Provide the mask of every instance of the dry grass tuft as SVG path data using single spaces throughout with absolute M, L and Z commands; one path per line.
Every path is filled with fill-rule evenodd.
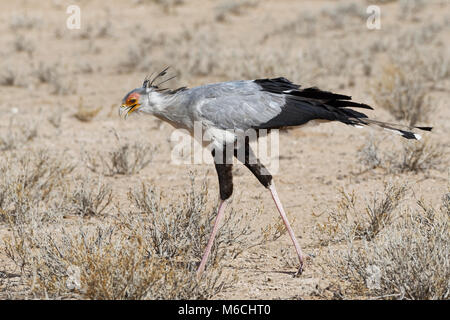
M 185 1 L 183 0 L 137 0 L 133 1 L 137 4 L 141 4 L 152 3 L 159 5 L 163 10 L 166 14 L 168 14 L 174 11 L 176 7 L 181 5 L 185 3 Z
M 445 203 L 439 211 L 420 203 L 422 210 L 406 211 L 388 225 L 371 241 L 356 241 L 352 238 L 348 238 L 345 247 L 331 252 L 327 259 L 327 265 L 339 279 L 348 286 L 345 291 L 353 295 L 387 299 L 448 299 L 450 292 L 450 221 Z
M 321 15 L 326 18 L 325 21 L 325 25 L 327 29 L 333 29 L 333 30 L 345 28 L 348 23 L 352 18 L 356 18 L 359 23 L 367 19 L 367 15 L 365 11 L 365 7 L 363 5 L 355 3 L 341 3 L 331 8 L 324 9 L 321 11 Z M 345 19 L 342 18 L 345 17 Z
M 38 126 L 37 122 L 22 123 L 18 124 L 15 121 L 13 117 L 11 117 L 9 123 L 8 128 L 6 133 L 0 134 L 0 151 L 13 150 L 35 139 L 38 135 Z
M 10 20 L 9 27 L 12 31 L 17 31 L 22 29 L 27 30 L 31 30 L 41 25 L 42 24 L 42 20 L 41 18 L 20 14 L 22 15 L 16 15 L 12 16 Z
M 211 272 L 204 277 L 203 281 L 197 281 L 195 274 L 184 265 L 157 255 L 149 250 L 148 244 L 143 237 L 130 237 L 125 230 L 113 225 L 107 225 L 91 230 L 78 225 L 71 228 L 58 228 L 55 233 L 33 234 L 29 236 L 19 233 L 13 237 L 5 239 L 7 253 L 10 258 L 21 263 L 24 257 L 23 274 L 27 280 L 30 295 L 37 297 L 62 298 L 107 299 L 206 299 L 224 288 L 224 283 L 217 279 L 221 276 L 219 272 Z M 39 248 L 34 252 L 30 249 L 34 247 Z
M 28 39 L 21 35 L 17 35 L 13 43 L 14 50 L 17 52 L 23 52 L 27 53 L 29 57 L 32 57 L 33 53 L 35 49 L 35 46 L 32 41 Z
M 63 95 L 74 94 L 76 91 L 76 86 L 75 82 L 73 78 L 69 78 L 63 75 L 63 71 L 58 64 L 47 64 L 40 62 L 31 74 L 41 83 L 45 83 L 49 85 L 51 93 L 57 95 Z
M 11 66 L 6 65 L 1 68 L 0 79 L 0 86 L 7 86 L 26 87 L 27 83 L 22 74 L 21 70 L 20 70 L 16 68 L 12 68 Z
M 101 227 L 89 227 L 80 220 L 71 225 L 67 223 L 61 227 L 46 225 L 39 219 L 20 224 L 12 224 L 13 233 L 4 239 L 4 249 L 6 254 L 20 269 L 28 287 L 28 295 L 36 297 L 64 298 L 111 299 L 207 299 L 233 284 L 233 279 L 223 274 L 226 257 L 232 257 L 241 250 L 240 245 L 244 243 L 251 233 L 250 226 L 245 216 L 238 216 L 233 213 L 225 219 L 215 243 L 207 269 L 200 279 L 196 278 L 197 264 L 205 247 L 216 213 L 216 208 L 207 205 L 207 190 L 205 182 L 199 191 L 194 186 L 175 204 L 163 205 L 161 195 L 152 187 L 144 185 L 129 192 L 129 197 L 139 212 L 121 212 L 112 220 L 104 220 Z M 194 185 L 194 177 L 190 179 Z
M 160 197 L 152 187 L 143 185 L 128 194 L 129 198 L 141 212 L 152 213 L 150 229 L 145 232 L 152 238 L 153 247 L 161 255 L 174 258 L 180 251 L 190 251 L 189 255 L 200 261 L 207 243 L 217 212 L 217 208 L 208 209 L 208 215 L 198 214 L 207 208 L 207 185 L 205 179 L 199 191 L 194 190 L 195 178 L 192 172 L 190 176 L 191 188 L 183 197 L 185 203 L 170 206 L 171 214 L 166 213 Z M 252 231 L 250 227 L 251 223 L 259 214 L 258 209 L 251 213 L 252 219 L 248 213 L 243 214 L 234 212 L 233 208 L 225 218 L 220 231 L 216 237 L 209 260 L 209 265 L 216 265 L 225 255 L 235 258 L 245 250 L 271 241 L 275 241 L 285 233 L 284 226 L 281 221 L 270 224 L 254 237 L 250 237 Z M 187 239 L 186 234 L 190 235 Z M 136 225 L 133 229 L 138 228 Z
M 148 165 L 152 161 L 153 155 L 156 151 L 156 147 L 136 142 L 133 145 L 128 142 L 123 143 L 117 138 L 118 144 L 116 149 L 108 153 L 108 157 L 98 154 L 94 155 L 90 154 L 86 154 L 86 159 L 87 167 L 92 171 L 96 173 L 100 173 L 106 176 L 123 175 L 130 175 L 138 173 Z
M 108 18 L 108 17 L 104 18 L 103 18 L 102 22 L 93 24 L 87 24 L 87 26 L 83 27 L 81 31 L 74 36 L 76 38 L 84 40 L 88 39 L 90 40 L 98 38 L 104 38 L 111 37 L 112 35 L 112 24 Z
M 152 40 L 149 36 L 149 38 L 145 38 L 133 45 L 128 48 L 126 57 L 118 63 L 118 71 L 122 73 L 127 73 L 139 70 L 153 69 L 155 63 L 154 59 L 150 57 L 153 49 L 152 44 Z
M 430 138 L 425 138 L 421 141 L 403 141 L 401 147 L 385 151 L 380 146 L 380 141 L 370 137 L 358 152 L 358 157 L 361 163 L 368 169 L 382 168 L 386 170 L 386 173 L 426 172 L 432 169 L 438 169 L 446 157 L 445 148 L 441 144 L 433 142 Z
M 232 15 L 238 15 L 242 14 L 243 10 L 247 8 L 249 8 L 256 7 L 259 3 L 258 1 L 254 1 L 247 0 L 243 1 L 227 1 L 223 2 L 215 8 L 216 13 L 215 18 L 216 21 L 223 22 L 227 20 L 227 16 Z
M 388 225 L 393 221 L 395 209 L 399 206 L 408 189 L 406 186 L 386 183 L 382 192 L 376 192 L 374 198 L 363 207 L 359 205 L 355 192 L 348 193 L 341 189 L 341 198 L 336 209 L 328 214 L 327 222 L 323 224 L 318 224 L 315 230 L 319 239 L 321 245 L 328 245 L 331 243 L 338 243 L 348 239 L 364 239 L 367 241 L 371 241 Z
M 15 71 L 9 67 L 4 67 L 3 69 L 2 67 L 2 72 L 0 75 L 0 85 L 3 86 L 13 86 L 15 85 L 17 80 L 17 75 Z
M 430 169 L 437 169 L 445 157 L 445 152 L 441 145 L 431 143 L 430 140 L 426 139 L 421 143 L 404 143 L 401 155 L 401 158 L 391 158 L 390 162 L 392 163 L 391 167 L 397 172 L 423 172 Z
M 369 169 L 373 169 L 383 167 L 384 163 L 383 155 L 382 155 L 380 150 L 379 141 L 370 136 L 366 141 L 364 145 L 359 148 L 358 153 L 358 159 L 362 165 Z
M 409 73 L 405 73 L 397 66 L 392 64 L 385 67 L 381 76 L 374 85 L 372 95 L 376 103 L 381 107 L 387 110 L 398 120 L 405 120 L 412 126 L 419 122 L 423 122 L 427 121 L 432 110 L 431 104 L 426 98 L 427 89 L 422 80 Z
M 62 109 L 60 106 L 57 106 L 55 111 L 51 112 L 49 116 L 47 118 L 48 122 L 55 128 L 58 129 L 61 127 L 63 110 Z
M 66 212 L 71 215 L 90 216 L 99 216 L 109 207 L 112 202 L 113 196 L 111 187 L 107 185 L 99 178 L 92 185 L 91 178 L 86 178 L 77 185 L 74 190 L 66 194 L 67 199 L 65 200 Z
M 409 1 L 401 0 L 403 1 L 399 1 L 399 5 L 401 14 L 399 16 L 400 19 L 404 19 L 404 20 L 408 19 L 410 20 L 417 19 L 417 15 L 425 6 L 425 4 L 423 0 L 407 0 Z
M 14 223 L 27 220 L 29 214 L 36 213 L 40 219 L 44 219 L 61 208 L 60 203 L 60 197 L 65 191 L 65 177 L 73 171 L 74 166 L 66 161 L 63 157 L 50 157 L 45 149 L 36 151 L 28 152 L 24 155 L 16 155 L 18 154 L 7 155 L 1 165 L 0 188 L 0 222 L 5 222 Z
M 89 108 L 84 106 L 83 102 L 82 97 L 80 97 L 77 111 L 73 116 L 77 119 L 82 122 L 89 122 L 93 120 L 98 114 L 101 111 L 102 107 L 100 106 L 96 108 Z

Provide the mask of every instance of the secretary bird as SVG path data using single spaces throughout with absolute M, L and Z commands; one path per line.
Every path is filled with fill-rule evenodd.
M 155 85 L 155 80 L 161 78 L 166 74 L 167 68 L 150 80 L 147 76 L 142 86 L 126 94 L 119 109 L 120 117 L 125 113 L 125 119 L 133 112 L 151 114 L 177 128 L 187 129 L 193 136 L 195 123 L 201 123 L 202 131 L 212 137 L 208 145 L 211 149 L 219 182 L 220 197 L 217 216 L 208 243 L 197 271 L 198 277 L 202 274 L 209 256 L 218 227 L 225 210 L 225 203 L 233 193 L 232 172 L 233 155 L 243 163 L 256 177 L 261 184 L 269 190 L 296 250 L 300 264 L 297 274 L 301 274 L 303 270 L 303 254 L 288 220 L 276 190 L 272 176 L 260 161 L 255 156 L 249 144 L 250 140 L 246 134 L 247 130 L 276 129 L 303 125 L 310 121 L 338 121 L 355 127 L 368 126 L 376 126 L 398 134 L 407 139 L 420 140 L 420 135 L 412 131 L 416 129 L 431 131 L 432 127 L 414 127 L 388 123 L 369 119 L 365 114 L 348 108 L 374 109 L 368 105 L 352 101 L 350 96 L 323 91 L 315 87 L 300 89 L 300 85 L 295 84 L 283 77 L 268 79 L 233 81 L 203 85 L 189 89 L 184 87 L 173 90 L 159 87 L 170 78 Z M 205 146 L 205 141 L 198 141 Z

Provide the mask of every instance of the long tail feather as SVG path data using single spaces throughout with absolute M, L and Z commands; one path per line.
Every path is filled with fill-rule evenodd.
M 414 139 L 419 140 L 421 139 L 421 135 L 412 131 L 416 129 L 427 131 L 431 131 L 433 127 L 419 127 L 411 126 L 396 124 L 388 123 L 366 118 L 361 118 L 363 119 L 359 119 L 361 124 L 372 126 L 376 126 L 388 131 L 398 134 L 402 136 L 407 139 Z

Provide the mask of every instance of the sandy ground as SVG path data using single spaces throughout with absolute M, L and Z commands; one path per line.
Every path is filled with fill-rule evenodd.
M 367 30 L 365 19 L 343 13 L 332 19 L 324 16 L 324 10 L 336 11 L 345 2 L 269 0 L 242 7 L 238 13 L 219 8 L 230 2 L 193 0 L 165 7 L 152 1 L 74 1 L 82 10 L 81 30 L 67 30 L 66 25 L 68 1 L 19 1 L 0 1 L 0 71 L 11 69 L 18 77 L 17 84 L 0 86 L 1 133 L 7 132 L 10 121 L 14 119 L 14 126 L 25 126 L 30 123 L 37 124 L 38 136 L 23 147 L 45 147 L 54 154 L 65 152 L 83 167 L 83 151 L 96 151 L 106 155 L 115 145 L 114 131 L 123 139 L 148 142 L 158 147 L 151 164 L 136 175 L 105 178 L 113 187 L 116 204 L 127 207 L 125 192 L 142 180 L 156 183 L 165 194 L 173 196 L 187 188 L 188 170 L 195 170 L 201 177 L 207 172 L 211 193 L 217 194 L 216 174 L 212 165 L 175 165 L 170 162 L 171 145 L 168 141 L 173 128 L 149 116 L 130 117 L 126 122 L 117 116 L 117 109 L 125 93 L 141 84 L 144 76 L 166 65 L 171 65 L 178 76 L 170 85 L 191 87 L 209 82 L 278 76 L 284 76 L 297 83 L 351 95 L 354 100 L 372 104 L 376 108 L 369 115 L 381 120 L 394 121 L 392 115 L 374 103 L 371 93 L 371 81 L 377 77 L 386 59 L 409 52 L 394 49 L 392 43 L 374 53 L 374 44 L 398 40 L 405 31 L 417 35 L 430 23 L 444 24 L 450 18 L 448 1 L 432 1 L 403 19 L 402 9 L 396 0 L 382 5 L 381 30 Z M 312 230 L 338 202 L 338 189 L 354 190 L 368 198 L 390 180 L 408 183 L 416 193 L 433 203 L 438 203 L 448 181 L 449 160 L 447 155 L 439 169 L 417 174 L 411 173 L 385 175 L 383 170 L 372 170 L 359 174 L 364 168 L 358 160 L 357 152 L 371 135 L 379 135 L 385 143 L 399 144 L 400 137 L 366 129 L 360 130 L 337 123 L 319 125 L 280 133 L 280 168 L 274 177 L 281 199 L 294 222 L 293 227 L 305 252 L 310 256 L 304 274 L 298 278 L 292 278 L 293 268 L 285 266 L 281 254 L 294 250 L 287 234 L 276 242 L 250 249 L 228 266 L 237 272 L 238 282 L 234 288 L 219 294 L 216 298 L 241 299 L 313 299 L 333 297 L 328 276 L 321 266 L 324 252 L 312 235 Z M 277 212 L 269 194 L 242 165 L 235 167 L 235 208 L 238 212 L 257 207 L 263 207 L 254 232 L 277 219 Z M 432 138 L 448 150 L 450 143 L 450 119 L 448 78 L 439 83 L 442 90 L 429 91 L 436 108 L 425 125 L 432 125 L 436 128 Z M 58 93 L 51 83 L 40 83 L 34 73 L 40 65 L 54 68 L 60 75 L 58 82 L 64 92 Z M 442 28 L 429 42 L 422 45 L 423 50 L 444 50 L 448 55 L 449 29 Z M 88 108 L 101 107 L 101 111 L 92 121 L 82 122 L 74 117 L 80 102 Z M 51 125 L 48 118 L 61 114 L 61 125 L 57 128 Z M 368 75 L 364 74 L 362 62 L 366 56 L 373 71 Z M 313 47 L 318 48 L 322 65 L 310 55 Z M 34 21 L 30 27 L 19 25 L 20 16 Z M 369 3 L 354 2 L 364 10 Z M 332 70 L 337 64 L 343 65 L 342 69 Z M 218 16 L 223 10 L 225 15 L 224 21 Z M 300 21 L 300 27 L 288 27 Z

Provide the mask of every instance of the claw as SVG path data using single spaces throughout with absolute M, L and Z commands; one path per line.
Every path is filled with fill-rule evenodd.
M 301 264 L 298 270 L 294 275 L 294 278 L 299 277 L 303 272 L 303 264 Z

